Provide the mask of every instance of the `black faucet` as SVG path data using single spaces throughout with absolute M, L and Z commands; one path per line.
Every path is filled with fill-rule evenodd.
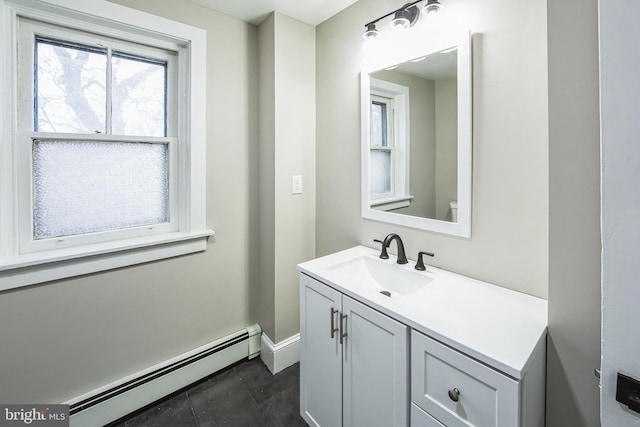
M 380 256 L 381 259 L 387 259 L 389 258 L 387 250 L 393 240 L 396 240 L 398 250 L 397 261 L 398 264 L 407 264 L 409 260 L 407 260 L 403 243 L 399 235 L 392 233 L 385 237 L 384 241 L 374 239 L 374 242 L 382 243 L 382 250 Z

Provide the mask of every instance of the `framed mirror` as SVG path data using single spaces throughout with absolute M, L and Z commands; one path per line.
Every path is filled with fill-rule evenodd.
M 427 43 L 410 43 L 415 47 L 386 55 L 371 55 L 373 59 L 363 69 L 361 75 L 362 154 L 361 158 L 362 216 L 369 219 L 468 238 L 471 234 L 472 170 L 472 104 L 470 35 L 467 31 L 461 34 L 434 38 Z

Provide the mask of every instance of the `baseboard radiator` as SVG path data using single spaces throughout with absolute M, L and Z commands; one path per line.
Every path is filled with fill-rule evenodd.
M 98 427 L 103 426 L 162 398 L 243 359 L 256 357 L 260 354 L 261 330 L 258 324 L 252 326 L 134 374 L 65 402 L 70 408 L 70 427 Z

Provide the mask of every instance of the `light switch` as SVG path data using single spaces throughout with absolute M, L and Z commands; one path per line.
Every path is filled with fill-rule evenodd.
M 302 194 L 302 176 L 300 175 L 296 175 L 292 176 L 292 194 Z

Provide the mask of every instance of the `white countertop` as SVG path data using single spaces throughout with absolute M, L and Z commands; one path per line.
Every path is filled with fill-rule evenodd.
M 397 261 L 392 254 L 388 260 L 379 260 L 379 251 L 365 246 L 357 246 L 352 248 L 299 264 L 298 269 L 302 272 L 425 334 L 514 378 L 521 379 L 526 371 L 531 355 L 538 342 L 546 337 L 547 319 L 547 301 L 542 299 L 429 266 L 425 272 L 418 272 L 435 279 L 422 288 L 406 296 L 396 296 L 390 298 L 380 294 L 378 290 L 363 286 L 356 280 L 346 280 L 329 268 L 341 262 L 362 256 L 393 264 Z M 416 262 L 397 267 L 412 271 Z

